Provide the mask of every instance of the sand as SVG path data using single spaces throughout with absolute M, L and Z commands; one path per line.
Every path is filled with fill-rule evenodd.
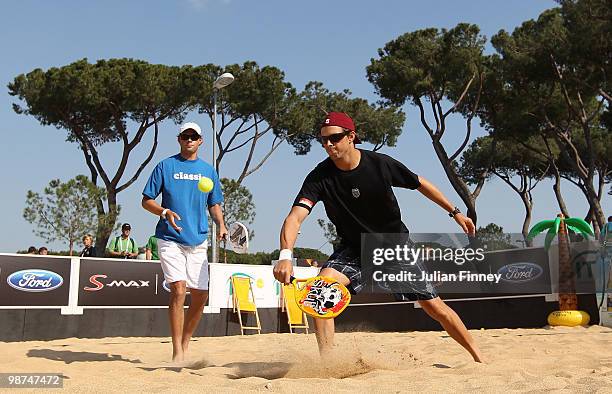
M 475 364 L 466 352 L 443 332 L 371 333 L 337 333 L 336 342 L 345 346 L 333 363 L 324 363 L 318 358 L 314 334 L 273 334 L 194 339 L 190 344 L 190 360 L 181 368 L 166 365 L 171 347 L 168 338 L 135 338 L 71 339 L 9 343 L 0 343 L 0 372 L 28 372 L 61 373 L 65 377 L 64 389 L 73 392 L 181 392 L 244 392 L 248 391 L 309 393 L 346 392 L 350 393 L 377 392 L 399 393 L 408 392 L 505 392 L 612 393 L 612 329 L 599 326 L 585 328 L 548 327 L 540 329 L 503 329 L 471 331 L 487 359 L 487 364 Z M 40 388 L 20 391 L 40 392 Z

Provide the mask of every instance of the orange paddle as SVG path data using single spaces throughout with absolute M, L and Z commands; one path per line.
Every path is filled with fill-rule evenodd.
M 346 287 L 330 277 L 320 276 L 304 279 L 297 279 L 292 276 L 290 280 L 295 289 L 295 298 L 299 308 L 307 314 L 316 318 L 326 319 L 335 317 L 342 313 L 349 303 L 351 299 L 351 295 Z

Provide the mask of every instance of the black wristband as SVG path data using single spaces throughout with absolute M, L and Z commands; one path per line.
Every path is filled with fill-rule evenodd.
M 449 217 L 453 218 L 459 213 L 461 213 L 460 209 L 457 207 L 455 207 L 452 211 L 448 213 Z

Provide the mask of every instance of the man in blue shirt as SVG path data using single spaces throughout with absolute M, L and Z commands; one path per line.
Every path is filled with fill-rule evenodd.
M 155 236 L 158 240 L 158 251 L 165 278 L 171 290 L 169 309 L 169 316 L 173 347 L 173 361 L 183 361 L 191 338 L 200 320 L 208 294 L 208 276 L 207 241 L 208 231 L 207 208 L 219 229 L 218 239 L 226 238 L 227 233 L 221 208 L 223 197 L 218 175 L 211 165 L 198 158 L 197 153 L 203 142 L 201 128 L 195 123 L 189 122 L 181 125 L 178 137 L 180 153 L 161 161 L 154 169 L 143 191 L 142 207 L 152 213 L 161 217 L 156 227 Z M 198 181 L 204 177 L 210 178 L 213 184 L 213 189 L 205 194 L 198 189 Z M 190 288 L 191 302 L 186 317 L 184 313 L 184 304 L 187 288 Z M 161 206 L 154 200 L 162 194 Z

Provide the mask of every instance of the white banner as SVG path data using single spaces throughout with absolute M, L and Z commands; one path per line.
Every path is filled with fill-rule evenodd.
M 280 307 L 280 283 L 273 277 L 273 265 L 248 265 L 234 264 L 210 263 L 209 302 L 209 308 L 232 308 L 231 275 L 237 275 L 250 278 L 257 307 L 262 308 L 275 308 Z M 308 278 L 317 276 L 319 269 L 314 267 L 294 267 L 294 274 L 296 278 Z

